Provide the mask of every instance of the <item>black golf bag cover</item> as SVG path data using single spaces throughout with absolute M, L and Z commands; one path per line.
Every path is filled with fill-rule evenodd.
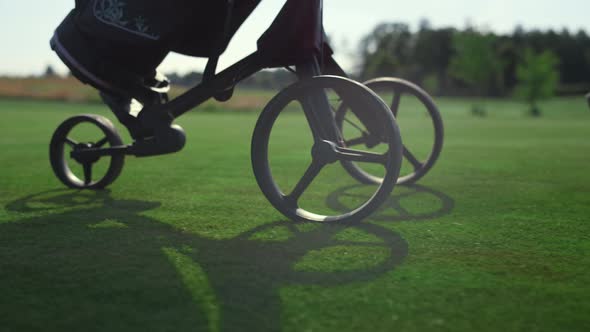
M 322 0 L 288 0 L 269 29 L 261 36 L 257 43 L 259 51 L 266 57 L 269 64 L 277 67 L 298 64 L 310 59 L 313 55 L 320 55 L 324 50 L 324 33 L 322 17 Z
M 129 95 L 129 87 L 139 84 L 151 85 L 144 82 L 154 81 L 155 69 L 171 50 L 191 56 L 209 57 L 221 54 L 225 49 L 231 37 L 259 2 L 261 0 L 236 0 L 232 7 L 233 13 L 231 22 L 226 21 L 232 1 L 220 0 L 76 0 L 76 6 L 58 27 L 51 41 L 52 47 L 77 78 L 101 90 Z

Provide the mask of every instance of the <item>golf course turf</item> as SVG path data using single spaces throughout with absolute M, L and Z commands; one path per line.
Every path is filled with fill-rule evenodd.
M 181 153 L 153 158 L 128 158 L 120 178 L 104 192 L 67 190 L 54 176 L 48 161 L 48 146 L 53 130 L 67 117 L 83 113 L 94 113 L 113 118 L 103 106 L 0 99 L 0 331 L 494 331 L 590 331 L 590 112 L 583 97 L 554 99 L 541 103 L 542 118 L 526 117 L 526 105 L 514 101 L 498 100 L 486 101 L 487 117 L 471 116 L 469 99 L 437 99 L 445 124 L 445 144 L 440 159 L 428 175 L 415 186 L 398 186 L 381 210 L 356 226 L 289 222 L 268 203 L 257 186 L 250 164 L 250 138 L 259 113 L 225 111 L 188 114 L 177 122 L 187 130 L 187 145 Z M 342 179 L 321 198 L 311 197 L 310 206 L 323 205 L 327 211 L 339 211 L 361 187 L 335 164 L 329 183 Z M 294 139 L 302 128 L 287 116 L 277 146 L 288 152 L 282 161 L 289 164 L 308 159 Z M 428 133 L 404 124 L 400 114 L 400 125 L 404 140 L 418 140 Z

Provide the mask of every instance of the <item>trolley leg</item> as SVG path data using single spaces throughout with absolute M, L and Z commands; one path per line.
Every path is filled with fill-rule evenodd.
M 306 98 L 302 101 L 304 111 L 313 133 L 315 142 L 325 140 L 340 143 L 341 138 L 336 125 L 333 111 L 325 91 L 324 90 L 314 91 Z M 313 60 L 297 67 L 297 73 L 301 81 L 315 76 L 321 75 L 321 69 L 317 58 L 315 56 Z

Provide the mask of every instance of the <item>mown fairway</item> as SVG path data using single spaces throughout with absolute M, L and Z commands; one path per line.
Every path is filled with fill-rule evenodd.
M 545 115 L 538 120 L 523 116 L 523 104 L 501 101 L 488 102 L 488 118 L 471 117 L 468 100 L 439 100 L 439 105 L 445 121 L 446 138 L 442 157 L 429 175 L 413 188 L 397 187 L 385 208 L 359 226 L 294 224 L 275 211 L 258 190 L 250 165 L 250 138 L 258 113 L 193 113 L 179 120 L 188 133 L 187 147 L 179 154 L 149 159 L 128 158 L 122 176 L 107 192 L 82 192 L 66 190 L 54 177 L 48 162 L 48 144 L 54 128 L 67 117 L 81 113 L 109 114 L 100 106 L 0 100 L 0 293 L 0 331 L 511 331 L 590 331 L 590 112 L 582 98 L 550 100 L 542 105 Z M 342 171 L 341 181 L 325 200 L 313 201 L 335 211 L 357 187 Z M 292 161 L 310 159 L 287 140 L 284 147 L 293 147 Z M 284 138 L 297 135 L 300 127 L 287 121 Z M 404 139 L 419 139 L 424 133 L 402 128 Z

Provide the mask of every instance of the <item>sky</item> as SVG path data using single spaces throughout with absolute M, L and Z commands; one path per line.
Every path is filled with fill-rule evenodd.
M 428 19 L 433 27 L 463 27 L 468 23 L 502 33 L 510 33 L 517 24 L 527 29 L 560 30 L 566 28 L 573 32 L 583 29 L 590 33 L 590 0 L 377 0 L 324 0 L 325 29 L 335 43 L 338 60 L 346 67 L 352 67 L 356 61 L 350 55 L 362 37 L 368 34 L 379 22 L 404 22 L 415 28 L 421 20 Z M 26 75 L 42 73 L 49 64 L 62 73 L 67 70 L 49 48 L 49 40 L 58 24 L 74 5 L 74 0 L 0 0 L 0 75 Z M 220 68 L 226 67 L 256 50 L 256 41 L 272 21 L 286 0 L 262 0 L 259 7 L 237 33 L 220 62 Z M 184 73 L 195 70 L 202 70 L 206 60 L 171 54 L 159 68 L 165 72 L 175 72 Z

